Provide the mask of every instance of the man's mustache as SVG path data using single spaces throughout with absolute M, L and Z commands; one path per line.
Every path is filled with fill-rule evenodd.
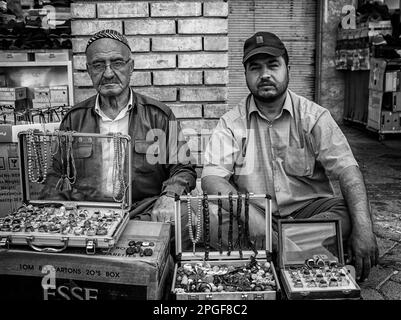
M 265 86 L 271 86 L 276 87 L 275 83 L 273 83 L 269 81 L 263 81 L 265 82 L 261 82 L 258 84 L 258 88 Z
M 114 80 L 105 80 L 101 81 L 100 85 L 101 84 L 102 85 L 113 84 L 117 84 L 121 83 L 117 80 L 113 79 Z

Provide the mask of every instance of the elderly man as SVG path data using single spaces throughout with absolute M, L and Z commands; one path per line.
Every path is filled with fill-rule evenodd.
M 371 268 L 377 263 L 378 249 L 375 237 L 363 178 L 346 139 L 328 110 L 296 94 L 288 89 L 289 76 L 288 53 L 282 41 L 274 34 L 267 32 L 259 32 L 245 41 L 243 60 L 246 82 L 251 94 L 221 118 L 212 135 L 206 150 L 204 169 L 202 175 L 202 188 L 210 194 L 224 193 L 251 192 L 257 194 L 268 194 L 272 196 L 273 225 L 279 219 L 294 218 L 330 219 L 335 218 L 340 219 L 344 238 L 347 244 L 347 252 L 353 259 L 357 273 L 357 279 L 365 280 L 368 276 Z M 249 216 L 249 226 L 251 235 L 256 237 L 264 234 L 264 202 L 255 202 L 250 205 Z M 330 181 L 338 178 L 344 199 L 336 197 Z M 217 216 L 213 215 L 212 226 L 217 224 Z M 222 226 L 227 230 L 227 214 Z M 228 204 L 223 202 L 223 208 L 227 210 Z
M 89 39 L 86 49 L 87 68 L 97 94 L 73 107 L 64 117 L 59 130 L 106 134 L 118 132 L 131 137 L 133 145 L 132 156 L 132 196 L 134 203 L 131 217 L 138 218 L 142 220 L 163 221 L 172 221 L 174 217 L 174 198 L 175 194 L 189 193 L 195 186 L 196 173 L 192 165 L 188 163 L 184 164 L 171 149 L 180 150 L 186 146 L 179 126 L 171 110 L 163 103 L 137 93 L 130 88 L 130 81 L 134 68 L 134 63 L 128 41 L 122 34 L 113 30 L 102 30 Z M 109 148 L 113 146 L 103 146 L 100 168 L 101 173 L 83 172 L 102 184 L 102 188 L 105 194 L 110 193 L 113 186 L 112 161 Z M 159 137 L 160 139 L 159 152 L 163 161 L 149 161 L 149 151 Z M 91 171 L 94 167 L 87 166 L 87 170 Z

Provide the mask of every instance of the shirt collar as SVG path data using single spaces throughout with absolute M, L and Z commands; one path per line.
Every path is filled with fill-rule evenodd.
M 292 100 L 289 93 L 289 90 L 287 90 L 286 97 L 283 106 L 282 110 L 276 119 L 280 118 L 283 113 L 283 109 L 284 110 L 288 111 L 291 116 L 293 117 L 293 109 Z M 248 120 L 249 120 L 252 113 L 256 112 L 260 115 L 259 116 L 265 119 L 267 119 L 266 118 L 256 105 L 253 95 L 252 94 L 250 101 L 249 109 L 247 114 Z
M 126 114 L 128 112 L 133 108 L 133 94 L 131 89 L 129 99 L 127 104 L 120 112 L 114 120 L 118 120 L 123 118 Z M 112 120 L 107 116 L 106 116 L 104 112 L 101 110 L 99 102 L 99 94 L 97 94 L 95 104 L 95 112 L 104 120 Z

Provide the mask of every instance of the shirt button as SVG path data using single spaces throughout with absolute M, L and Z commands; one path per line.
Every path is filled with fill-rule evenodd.
M 279 192 L 280 191 L 280 187 L 278 186 L 276 186 L 275 189 L 276 192 Z

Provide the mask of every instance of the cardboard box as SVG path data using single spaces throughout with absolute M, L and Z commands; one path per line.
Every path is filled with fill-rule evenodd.
M 389 111 L 396 112 L 401 111 L 401 92 L 387 92 L 383 94 L 383 108 Z
M 392 112 L 383 110 L 381 114 L 381 130 L 384 131 L 396 131 L 400 130 L 400 122 L 399 124 L 400 119 L 399 115 L 401 115 L 397 112 Z
M 20 99 L 22 100 L 6 101 L 0 101 L 0 112 L 5 110 L 6 109 L 14 110 L 18 111 L 25 110 L 27 107 L 27 100 L 25 99 Z
M 37 52 L 35 54 L 35 60 L 38 61 L 69 61 L 69 51 L 67 50 L 53 50 L 55 51 Z
M 367 125 L 369 127 L 378 130 L 380 129 L 381 118 L 381 114 L 383 99 L 383 93 L 378 91 L 369 90 L 368 114 Z
M 37 87 L 33 88 L 33 99 L 32 101 L 36 103 L 50 103 L 50 88 L 48 87 Z
M 385 73 L 385 77 L 384 92 L 395 92 L 400 91 L 400 78 L 401 72 L 399 71 L 389 71 Z
M 51 103 L 49 102 L 37 102 L 36 100 L 32 100 L 32 110 L 38 110 L 47 109 L 51 107 Z
M 124 231 L 116 246 L 107 253 L 98 253 L 94 255 L 88 255 L 77 249 L 62 253 L 43 253 L 12 248 L 8 250 L 0 248 L 0 259 L 2 267 L 0 271 L 0 281 L 2 288 L 0 295 L 0 299 L 37 300 L 161 300 L 167 290 L 168 283 L 171 279 L 173 265 L 170 253 L 170 224 L 154 222 L 145 222 L 131 220 Z M 153 242 L 153 256 L 126 255 L 126 251 L 131 240 Z
M 0 87 L 0 100 L 3 101 L 12 101 L 24 99 L 27 97 L 26 87 Z
M 26 52 L 14 52 L 0 51 L 0 61 L 3 62 L 23 62 L 28 61 L 28 53 Z
M 55 87 L 50 87 L 50 100 L 52 104 L 56 103 L 59 104 L 63 104 L 67 105 L 68 103 L 68 86 L 53 86 Z
M 379 91 L 383 91 L 384 87 L 384 78 L 386 66 L 386 60 L 383 59 L 371 58 L 370 65 L 371 66 L 370 70 L 369 85 L 369 89 Z

